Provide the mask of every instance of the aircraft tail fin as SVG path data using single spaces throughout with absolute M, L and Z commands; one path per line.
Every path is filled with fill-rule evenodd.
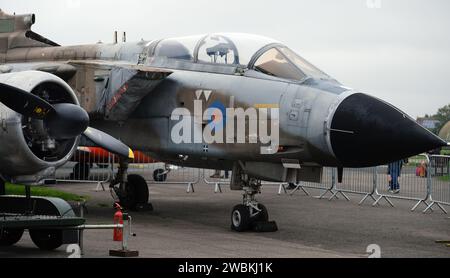
M 33 14 L 15 15 L 16 14 L 11 15 L 6 13 L 0 9 L 0 33 L 12 33 L 14 32 L 30 30 L 32 25 L 35 23 L 35 15 Z
M 12 15 L 6 13 L 0 9 L 0 53 L 5 53 L 9 49 L 21 47 L 31 47 L 54 46 L 59 46 L 58 44 L 48 39 L 47 39 L 32 31 L 31 30 L 32 25 L 35 23 L 36 18 L 34 14 Z

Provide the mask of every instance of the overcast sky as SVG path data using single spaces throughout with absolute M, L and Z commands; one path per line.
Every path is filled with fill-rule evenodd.
M 345 85 L 381 98 L 395 105 L 414 117 L 435 113 L 439 107 L 450 103 L 450 0 L 309 0 L 305 1 L 263 0 L 246 1 L 236 0 L 182 0 L 148 1 L 128 0 L 124 1 L 104 0 L 0 0 L 0 8 L 9 13 L 36 13 L 36 21 L 33 30 L 63 45 L 93 43 L 98 41 L 111 42 L 113 30 L 126 31 L 128 40 L 152 39 L 212 32 L 239 32 L 254 33 L 274 38 L 283 42 L 311 62 Z

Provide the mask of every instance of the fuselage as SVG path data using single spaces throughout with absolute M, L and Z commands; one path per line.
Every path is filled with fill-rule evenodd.
M 342 85 L 307 62 L 280 43 L 263 37 L 239 34 L 216 34 L 176 39 L 142 41 L 135 43 L 99 44 L 94 45 L 17 48 L 8 50 L 0 70 L 13 72 L 42 67 L 49 64 L 81 60 L 103 60 L 144 65 L 169 69 L 174 72 L 145 97 L 126 121 L 120 122 L 94 117 L 91 124 L 119 138 L 134 149 L 147 152 L 157 159 L 187 166 L 230 169 L 234 160 L 282 163 L 293 160 L 302 165 L 345 166 L 361 167 L 384 163 L 417 151 L 417 147 L 411 150 L 412 141 L 399 147 L 401 151 L 389 154 L 390 148 L 381 152 L 383 145 L 371 150 L 373 142 L 385 143 L 390 139 L 377 133 L 396 128 L 389 125 L 389 119 L 384 123 L 380 123 L 386 110 L 395 110 L 393 118 L 406 118 L 405 114 L 380 100 L 358 93 Z M 257 110 L 257 118 L 244 117 L 245 143 L 234 140 L 238 131 L 231 134 L 223 127 L 223 142 L 174 142 L 172 131 L 181 117 L 174 118 L 174 111 L 186 108 L 193 124 L 191 133 L 202 133 L 209 122 L 204 117 L 205 109 L 218 106 L 225 108 L 240 108 L 246 111 L 251 108 Z M 260 122 L 259 116 L 272 108 L 278 109 L 279 141 L 270 154 L 262 154 L 261 148 L 271 143 L 262 143 L 260 129 L 254 134 L 249 130 L 254 121 Z M 84 90 L 89 84 L 75 75 L 66 81 L 75 90 L 82 106 L 89 112 L 94 112 Z M 376 109 L 369 114 L 360 110 L 352 110 L 352 105 L 338 111 L 344 101 L 349 103 L 356 99 L 365 99 L 367 107 Z M 347 126 L 349 116 L 359 121 L 356 125 Z M 269 113 L 267 120 L 268 126 L 278 118 Z M 376 156 L 371 160 L 364 161 L 364 154 Z M 351 154 L 354 148 L 361 150 L 358 154 Z M 196 111 L 196 102 L 201 105 L 201 111 Z M 376 122 L 378 126 L 370 126 L 370 122 Z M 339 119 L 333 122 L 337 113 Z M 227 121 L 235 121 L 224 116 Z

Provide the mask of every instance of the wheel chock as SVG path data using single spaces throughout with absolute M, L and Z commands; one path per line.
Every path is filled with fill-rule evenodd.
M 125 250 L 119 249 L 121 250 L 109 250 L 109 254 L 110 256 L 121 257 L 137 257 L 139 256 L 139 252 L 137 251 L 129 250 Z
M 277 225 L 275 221 L 256 221 L 253 226 L 253 230 L 256 232 L 276 232 L 278 229 Z

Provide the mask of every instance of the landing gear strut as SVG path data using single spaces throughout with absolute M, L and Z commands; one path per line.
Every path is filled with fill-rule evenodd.
M 148 202 L 149 200 L 149 193 L 148 186 L 145 180 L 142 176 L 133 174 L 129 176 L 127 172 L 128 168 L 128 161 L 121 160 L 119 166 L 118 171 L 113 181 L 111 182 L 110 187 L 111 191 L 115 193 L 115 194 L 119 200 L 120 205 L 125 208 L 131 210 L 145 210 L 149 211 L 153 210 L 152 204 Z
M 273 232 L 278 230 L 277 226 L 275 221 L 268 221 L 269 217 L 268 212 L 265 206 L 257 202 L 255 195 L 260 193 L 261 181 L 253 178 L 247 178 L 249 181 L 242 180 L 244 193 L 243 196 L 243 204 L 235 205 L 231 214 L 231 229 L 235 231 L 241 232 L 249 230 L 253 230 L 257 232 Z

